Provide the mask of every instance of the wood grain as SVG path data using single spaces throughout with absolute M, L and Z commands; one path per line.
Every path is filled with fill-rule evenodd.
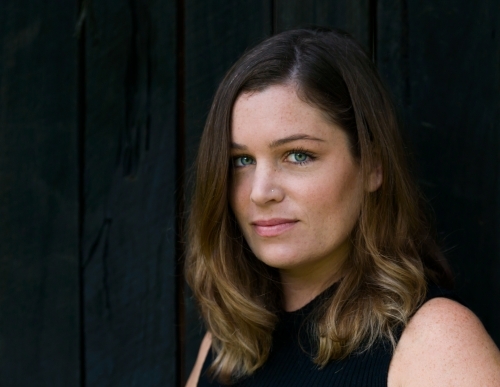
M 77 387 L 80 381 L 78 250 L 78 205 L 77 43 L 74 33 L 77 11 L 76 1 L 52 3 L 32 2 L 28 6 L 22 2 L 2 1 L 0 5 L 0 267 L 0 386 Z
M 371 46 L 370 23 L 370 7 L 369 0 L 357 0 L 353 1 L 345 0 L 326 1 L 322 0 L 303 1 L 299 0 L 275 0 L 275 12 L 276 16 L 275 27 L 276 32 L 280 32 L 285 30 L 302 26 L 313 25 L 318 25 L 333 28 L 339 28 L 351 33 L 368 51 Z
M 439 232 L 448 256 L 456 271 L 459 293 L 479 316 L 495 340 L 500 345 L 500 310 L 491 304 L 500 297 L 498 281 L 500 277 L 499 214 L 500 165 L 499 161 L 500 137 L 500 43 L 498 35 L 500 28 L 500 7 L 497 1 L 487 0 L 477 2 L 457 1 L 450 5 L 448 1 L 378 0 L 378 64 L 384 77 L 388 82 L 406 121 L 406 132 L 412 146 L 417 163 L 420 182 L 435 212 Z
M 86 384 L 90 386 L 174 386 L 176 378 L 176 261 L 175 252 L 176 230 L 176 165 L 178 157 L 176 146 L 176 6 L 174 1 L 144 0 L 117 1 L 105 0 L 90 4 L 86 28 L 86 103 L 87 109 L 85 135 L 85 218 L 83 239 L 84 317 Z

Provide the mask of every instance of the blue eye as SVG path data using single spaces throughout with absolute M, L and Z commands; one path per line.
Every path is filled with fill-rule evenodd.
M 296 162 L 303 162 L 307 160 L 308 156 L 306 154 L 302 153 L 294 153 L 293 156 Z
M 238 157 L 235 157 L 233 160 L 233 166 L 238 167 L 242 167 L 254 164 L 254 160 L 250 157 L 246 156 L 242 156 Z
M 287 157 L 288 161 L 293 162 L 291 163 L 301 164 L 305 163 L 311 160 L 311 156 L 308 154 L 304 152 L 295 151 L 291 151 Z

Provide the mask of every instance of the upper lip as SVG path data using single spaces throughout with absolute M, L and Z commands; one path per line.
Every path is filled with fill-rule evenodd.
M 273 218 L 271 219 L 262 219 L 256 220 L 251 222 L 252 225 L 268 227 L 271 226 L 275 226 L 281 224 L 298 222 L 297 221 L 296 219 L 277 218 Z

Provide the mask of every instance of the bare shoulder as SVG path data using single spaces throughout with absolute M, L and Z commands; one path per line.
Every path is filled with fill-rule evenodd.
M 488 387 L 500 387 L 500 352 L 477 317 L 468 309 L 457 302 L 444 298 L 435 298 L 424 304 L 413 317 L 404 331 L 396 349 L 390 366 L 388 383 L 389 387 L 475 386 Z
M 196 387 L 199 379 L 203 364 L 207 356 L 209 350 L 211 346 L 212 340 L 211 333 L 207 332 L 202 340 L 196 361 L 192 371 L 186 384 L 186 387 Z

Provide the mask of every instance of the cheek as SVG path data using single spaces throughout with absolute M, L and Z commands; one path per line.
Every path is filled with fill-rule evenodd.
M 363 193 L 361 181 L 358 174 L 353 172 L 347 173 L 342 174 L 324 179 L 317 184 L 314 189 L 309 190 L 304 195 L 307 199 L 309 212 L 320 218 L 325 223 L 332 227 L 338 227 L 349 226 L 355 222 L 359 215 Z

